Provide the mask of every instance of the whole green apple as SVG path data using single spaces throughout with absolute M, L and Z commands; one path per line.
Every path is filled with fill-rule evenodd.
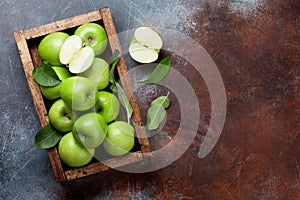
M 92 160 L 94 155 L 95 149 L 87 149 L 84 147 L 80 146 L 74 138 L 72 132 L 68 132 L 70 133 L 65 134 L 61 139 L 58 146 L 58 152 L 61 159 L 64 163 L 71 167 L 81 167 L 87 164 Z
M 59 59 L 59 56 L 60 50 L 64 42 L 69 36 L 69 35 L 63 32 L 53 32 L 55 33 L 51 33 L 44 37 L 39 44 L 38 49 L 38 53 L 42 61 L 49 61 L 49 64 L 52 65 L 62 65 L 62 64 Z
M 109 83 L 109 67 L 108 63 L 104 60 L 100 58 L 95 58 L 93 62 L 92 66 L 82 73 L 79 75 L 86 77 L 90 79 L 97 85 L 97 89 L 100 90 L 106 88 Z
M 99 91 L 97 95 L 97 100 L 95 106 L 95 111 L 103 116 L 106 122 L 109 123 L 116 119 L 117 115 L 118 116 L 120 109 L 120 104 L 118 98 L 113 94 L 109 92 L 105 91 Z
M 96 95 L 97 89 L 94 83 L 89 79 L 85 77 L 79 76 L 72 76 L 62 81 L 60 89 L 60 95 L 61 97 L 67 105 L 67 106 L 76 111 L 82 111 L 87 110 L 91 108 L 95 105 L 96 99 Z
M 80 116 L 77 120 L 76 120 L 74 124 L 72 129 L 73 135 L 77 142 L 83 146 L 87 147 L 88 148 L 95 148 L 99 146 L 104 140 L 106 136 L 107 132 L 107 125 L 104 118 L 99 114 L 94 112 Z
M 127 153 L 133 148 L 134 144 L 134 128 L 129 124 L 123 121 L 117 121 L 108 125 L 107 136 L 104 142 L 103 143 L 104 149 L 110 154 L 115 156 L 119 156 L 123 155 Z
M 58 99 L 60 100 L 55 101 L 50 108 L 48 115 L 50 123 L 54 126 L 53 127 L 62 132 L 67 132 L 71 131 L 74 123 L 74 120 L 72 110 L 69 108 L 68 107 L 62 99 Z
M 41 93 L 48 99 L 51 100 L 55 99 L 60 97 L 60 84 L 58 84 L 58 85 L 50 87 L 48 87 L 40 86 Z M 60 80 L 62 81 L 66 79 L 71 76 L 71 75 L 67 68 L 60 66 L 52 66 L 52 68 L 55 72 Z
M 94 51 L 96 56 L 97 56 L 103 53 L 107 45 L 107 35 L 105 29 L 100 25 L 96 23 L 87 23 L 78 27 L 75 31 L 74 35 L 78 35 L 79 36 L 83 39 L 87 46 L 90 46 Z

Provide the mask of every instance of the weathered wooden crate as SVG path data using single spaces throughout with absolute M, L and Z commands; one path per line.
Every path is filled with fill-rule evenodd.
M 93 22 L 101 24 L 106 30 L 109 42 L 109 48 L 111 49 L 111 53 L 118 52 L 121 57 L 117 67 L 118 74 L 121 79 L 121 83 L 129 99 L 134 111 L 133 114 L 132 119 L 134 123 L 136 135 L 138 139 L 138 150 L 124 156 L 112 158 L 106 160 L 107 166 L 100 162 L 92 162 L 92 163 L 80 168 L 75 168 L 65 167 L 59 157 L 57 146 L 52 148 L 48 149 L 48 153 L 55 178 L 57 182 L 62 182 L 71 180 L 97 173 L 111 169 L 110 167 L 114 168 L 136 163 L 142 161 L 147 157 L 151 156 L 151 148 L 148 140 L 146 136 L 146 132 L 141 119 L 139 106 L 136 101 L 136 97 L 133 91 L 132 84 L 129 76 L 125 76 L 127 69 L 125 61 L 123 57 L 120 43 L 109 8 L 103 8 L 96 11 L 69 18 L 27 30 L 22 30 L 14 32 L 16 42 L 19 52 L 28 84 L 33 99 L 34 105 L 42 128 L 50 122 L 47 115 L 47 100 L 44 99 L 41 93 L 38 85 L 34 80 L 32 76 L 32 71 L 35 66 L 41 66 L 41 61 L 38 54 L 37 48 L 40 41 L 43 37 L 50 33 L 60 31 L 71 33 L 79 26 L 88 22 Z

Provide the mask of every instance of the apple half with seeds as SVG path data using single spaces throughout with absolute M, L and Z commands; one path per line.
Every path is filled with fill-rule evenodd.
M 161 48 L 162 48 L 163 44 L 162 40 L 160 36 L 157 32 L 152 29 L 148 27 L 139 27 L 139 28 L 135 30 L 132 40 L 129 47 L 129 53 L 132 58 L 136 61 L 140 63 L 150 63 L 156 61 L 158 58 L 159 53 Z
M 75 35 L 72 35 L 66 39 L 61 48 L 59 56 L 60 62 L 68 67 L 69 67 L 69 71 L 76 74 L 81 73 L 87 70 L 92 64 L 94 60 L 95 56 L 94 50 L 90 47 L 88 46 L 84 46 L 83 40 L 79 36 Z

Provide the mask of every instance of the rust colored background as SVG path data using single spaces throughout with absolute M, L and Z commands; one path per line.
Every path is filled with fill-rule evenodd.
M 155 199 L 287 199 L 300 199 L 300 131 L 299 46 L 299 12 L 300 4 L 296 1 L 284 1 L 264 2 L 257 8 L 242 12 L 230 10 L 228 4 L 220 1 L 211 1 L 202 5 L 204 9 L 197 11 L 192 20 L 197 24 L 190 30 L 191 37 L 204 47 L 212 57 L 219 69 L 225 84 L 227 99 L 227 113 L 223 132 L 217 144 L 211 153 L 203 159 L 199 159 L 197 155 L 210 118 L 210 99 L 206 86 L 201 77 L 191 66 L 181 67 L 182 61 L 174 55 L 173 66 L 189 79 L 195 90 L 201 105 L 201 118 L 199 130 L 195 141 L 184 155 L 170 166 L 159 171 L 146 174 L 135 174 L 127 175 L 111 172 L 93 178 L 106 180 L 112 178 L 109 182 L 105 181 L 105 188 L 123 188 L 130 191 L 127 197 L 121 189 L 111 194 L 112 198 L 124 197 L 129 198 L 132 190 L 141 197 Z M 177 127 L 180 117 L 176 111 L 179 105 L 174 98 L 172 106 L 168 111 L 168 116 L 171 120 L 167 121 L 162 133 L 151 138 L 152 144 L 156 149 L 170 142 Z M 153 93 L 165 95 L 166 89 L 155 86 L 147 86 L 138 92 L 139 103 L 145 112 L 152 99 Z
M 93 1 L 78 1 L 62 2 L 50 1 L 39 7 L 40 3 L 29 2 L 30 7 L 26 3 L 0 2 L 4 18 L 16 14 L 8 21 L 2 20 L 1 35 L 6 36 L 4 32 L 28 28 L 76 15 L 105 6 L 110 6 L 116 23 L 116 27 L 119 32 L 139 25 L 143 22 L 158 26 L 169 23 L 170 28 L 174 28 L 171 21 L 164 21 L 159 14 L 176 16 L 182 22 L 174 27 L 187 34 L 204 47 L 216 63 L 224 82 L 227 98 L 227 108 L 226 119 L 220 139 L 210 154 L 202 159 L 197 156 L 210 119 L 210 97 L 204 81 L 192 66 L 182 66 L 183 61 L 174 54 L 172 58 L 173 66 L 191 81 L 200 103 L 201 115 L 199 130 L 194 141 L 182 157 L 166 168 L 154 172 L 142 174 L 129 174 L 113 170 L 96 175 L 62 184 L 55 183 L 46 151 L 33 148 L 33 137 L 39 126 L 31 100 L 15 45 L 11 36 L 1 38 L 1 42 L 7 44 L 2 52 L 1 60 L 6 70 L 1 75 L 1 124 L 1 177 L 2 199 L 180 199 L 229 200 L 233 199 L 258 200 L 300 200 L 300 49 L 300 0 L 216 1 L 178 1 L 109 1 L 105 2 Z M 172 104 L 168 112 L 168 119 L 162 133 L 150 139 L 155 150 L 170 142 L 175 135 L 179 120 L 178 103 L 175 97 L 171 95 Z M 145 110 L 153 97 L 151 92 L 166 94 L 163 88 L 149 86 L 149 88 L 141 88 L 137 94 L 141 107 Z M 130 20 L 132 16 L 146 16 L 145 21 L 137 20 Z M 240 1 L 243 7 L 235 7 Z M 3 9 L 10 7 L 10 12 Z M 194 8 L 192 13 L 188 8 Z

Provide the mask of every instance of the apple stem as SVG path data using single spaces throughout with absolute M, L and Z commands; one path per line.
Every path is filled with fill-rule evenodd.
M 92 36 L 88 36 L 88 38 L 87 38 L 89 43 L 92 43 L 93 41 L 93 37 Z
M 66 113 L 64 113 L 64 117 L 68 118 L 70 121 L 71 117 L 70 114 Z

